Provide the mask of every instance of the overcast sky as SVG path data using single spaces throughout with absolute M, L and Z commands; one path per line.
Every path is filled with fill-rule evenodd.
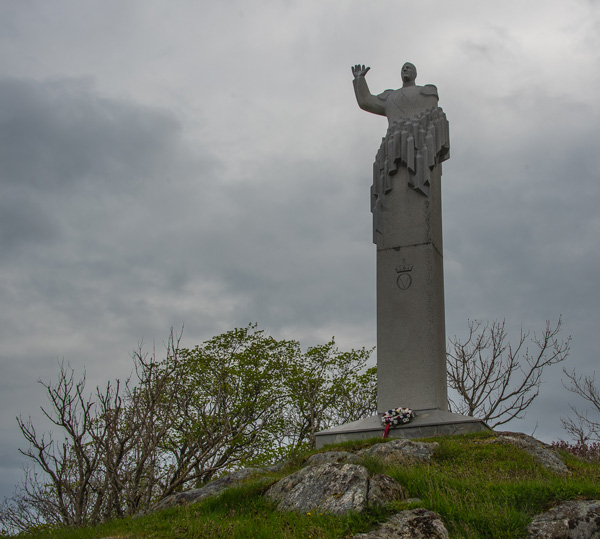
M 9 495 L 20 477 L 22 440 L 14 416 L 39 418 L 45 394 L 36 381 L 55 378 L 58 359 L 68 361 L 80 375 L 86 368 L 90 388 L 131 371 L 131 352 L 141 340 L 160 351 L 171 327 L 185 326 L 183 345 L 191 347 L 222 331 L 256 322 L 274 337 L 299 339 L 304 348 L 335 336 L 340 348 L 375 346 L 375 247 L 371 242 L 369 195 L 373 160 L 387 120 L 360 110 L 354 100 L 350 66 L 359 62 L 372 66 L 367 78 L 374 94 L 401 85 L 400 69 L 405 60 L 417 64 L 419 84 L 435 83 L 451 129 L 451 159 L 443 164 L 443 215 L 447 335 L 465 335 L 468 319 L 505 319 L 512 330 L 542 331 L 546 320 L 564 319 L 562 337 L 573 336 L 567 367 L 589 375 L 595 369 L 600 313 L 600 242 L 598 141 L 600 137 L 600 3 L 596 0 L 506 0 L 497 3 L 478 0 L 376 0 L 168 0 L 0 0 L 0 496 Z M 565 436 L 559 420 L 576 400 L 562 388 L 560 365 L 548 371 L 540 396 L 524 420 L 506 426 L 550 441 Z

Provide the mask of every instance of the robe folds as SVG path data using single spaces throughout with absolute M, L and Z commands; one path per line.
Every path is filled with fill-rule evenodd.
M 435 107 L 406 120 L 392 121 L 377 153 L 373 166 L 373 184 L 371 188 L 371 210 L 373 214 L 373 241 L 377 244 L 377 233 L 384 234 L 382 212 L 386 210 L 386 197 L 393 189 L 393 178 L 402 166 L 408 170 L 408 187 L 428 197 L 430 190 L 430 171 L 436 166 L 449 158 L 449 125 L 444 112 L 440 107 Z

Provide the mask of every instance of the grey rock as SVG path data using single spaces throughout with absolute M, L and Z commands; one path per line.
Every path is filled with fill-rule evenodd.
M 358 534 L 353 537 L 356 539 L 444 539 L 450 537 L 439 515 L 425 509 L 419 508 L 408 511 L 403 511 L 393 516 L 377 530 L 363 534 Z
M 408 494 L 404 488 L 396 481 L 387 475 L 381 474 L 377 474 L 371 477 L 369 484 L 368 501 L 369 505 L 384 505 L 393 500 L 402 500 L 407 498 Z
M 367 501 L 369 476 L 365 467 L 351 464 L 322 464 L 313 466 L 309 466 L 281 480 L 271 487 L 266 494 L 268 498 L 276 502 L 279 509 L 284 511 L 293 510 L 300 512 L 323 511 L 341 514 L 351 511 L 359 511 L 366 507 Z
M 525 451 L 531 455 L 543 466 L 547 469 L 556 473 L 567 475 L 571 474 L 566 465 L 564 464 L 556 450 L 551 446 L 540 441 L 528 435 L 522 433 L 506 432 L 499 432 L 497 438 L 492 442 L 499 443 L 509 443 Z
M 528 528 L 528 538 L 545 539 L 577 539 L 600 538 L 600 500 L 583 500 L 581 501 L 569 501 L 561 503 L 550 510 L 535 517 Z
M 290 464 L 290 461 L 286 460 L 273 465 L 262 468 L 265 472 L 269 472 L 273 473 L 281 471 L 284 468 Z
M 386 463 L 391 463 L 406 460 L 421 460 L 428 461 L 439 446 L 436 442 L 429 443 L 425 442 L 417 442 L 407 439 L 399 438 L 386 443 L 376 444 L 357 453 L 361 456 L 368 456 L 377 458 Z
M 310 465 L 315 465 L 329 463 L 337 463 L 347 461 L 357 463 L 357 457 L 353 453 L 344 451 L 329 451 L 312 455 L 306 462 Z
M 338 464 L 325 463 L 306 467 L 276 483 L 267 491 L 266 496 L 277 503 L 278 509 L 284 511 L 313 512 L 329 512 L 335 514 L 344 514 L 350 511 L 360 512 L 370 504 L 379 505 L 404 498 L 405 494 L 401 486 L 390 478 L 383 479 L 378 476 L 371 479 L 367 470 L 364 466 L 346 463 Z
M 193 503 L 198 502 L 211 496 L 215 496 L 221 493 L 228 488 L 235 486 L 252 476 L 265 473 L 264 470 L 256 468 L 248 468 L 239 470 L 215 480 L 200 488 L 167 496 L 150 509 L 148 512 L 152 512 L 175 506 L 187 505 Z

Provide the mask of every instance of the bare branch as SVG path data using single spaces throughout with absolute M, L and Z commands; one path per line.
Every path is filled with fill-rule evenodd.
M 449 401 L 450 409 L 459 413 L 479 417 L 494 427 L 504 424 L 513 419 L 523 418 L 526 410 L 538 395 L 544 369 L 554 364 L 564 361 L 568 355 L 570 346 L 570 337 L 560 341 L 558 337 L 562 323 L 560 317 L 554 327 L 547 320 L 545 329 L 539 337 L 536 333 L 532 337 L 521 329 L 519 338 L 515 345 L 509 343 L 504 320 L 484 324 L 478 320 L 468 322 L 469 335 L 463 344 L 456 336 L 450 339 L 447 352 L 448 378 L 448 385 L 458 393 L 459 401 Z M 532 344 L 535 352 L 530 352 L 527 343 Z
M 585 446 L 588 442 L 600 442 L 600 389 L 597 385 L 595 371 L 591 376 L 587 375 L 583 376 L 577 374 L 575 370 L 569 371 L 563 368 L 563 372 L 568 381 L 562 383 L 566 389 L 582 398 L 592 408 L 584 411 L 581 411 L 575 407 L 571 406 L 571 409 L 575 415 L 575 419 L 569 418 L 561 418 L 561 422 L 563 426 L 575 441 Z

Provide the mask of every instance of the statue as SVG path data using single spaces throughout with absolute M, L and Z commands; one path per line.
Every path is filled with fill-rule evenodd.
M 417 74 L 416 67 L 411 63 L 405 63 L 401 70 L 403 85 L 401 89 L 395 90 L 387 90 L 377 96 L 371 95 L 365 77 L 370 68 L 364 66 L 356 65 L 351 69 L 355 77 L 353 83 L 357 101 L 360 108 L 369 112 L 387 117 L 391 127 L 394 122 L 411 119 L 422 113 L 437 107 L 438 99 L 437 89 L 434 85 L 416 86 L 415 81 Z
M 354 89 L 359 107 L 369 112 L 387 117 L 389 125 L 373 164 L 373 184 L 371 188 L 371 210 L 373 214 L 373 240 L 376 245 L 377 333 L 377 415 L 316 433 L 316 444 L 319 448 L 330 443 L 381 436 L 383 422 L 399 409 L 412 409 L 413 422 L 390 429 L 389 436 L 411 438 L 484 431 L 490 430 L 481 420 L 449 412 L 446 376 L 446 356 L 441 187 L 442 162 L 449 158 L 449 127 L 444 113 L 438 105 L 438 91 L 434 85 L 416 86 L 417 70 L 413 64 L 407 62 L 402 68 L 402 88 L 373 95 L 369 90 L 365 77 L 370 68 L 363 65 L 353 65 Z
M 405 166 L 409 171 L 408 186 L 425 196 L 429 196 L 431 183 L 430 172 L 435 166 L 449 158 L 449 129 L 446 117 L 442 109 L 438 107 L 438 92 L 434 85 L 416 86 L 415 81 L 418 72 L 412 63 L 405 63 L 402 68 L 403 87 L 397 90 L 387 90 L 376 96 L 370 93 L 365 77 L 370 68 L 360 64 L 352 67 L 354 88 L 357 101 L 360 108 L 369 112 L 387 117 L 389 126 L 376 157 L 373 167 L 373 185 L 371 189 L 371 210 L 373 214 L 373 242 L 377 243 L 378 234 L 385 234 L 381 213 L 386 209 L 386 196 L 392 191 L 392 178 L 398 171 L 399 166 Z
M 438 91 L 434 85 L 416 86 L 417 70 L 411 62 L 402 66 L 402 88 L 395 90 L 387 90 L 377 96 L 370 93 L 365 77 L 370 68 L 360 64 L 352 67 L 354 89 L 359 108 L 388 118 L 389 125 L 375 158 L 371 191 L 371 210 L 373 214 L 373 240 L 377 248 L 377 335 L 378 365 L 378 409 L 382 411 L 400 406 L 417 410 L 430 409 L 447 410 L 444 301 L 441 190 L 441 162 L 449 159 L 449 126 L 444 112 L 438 105 Z

